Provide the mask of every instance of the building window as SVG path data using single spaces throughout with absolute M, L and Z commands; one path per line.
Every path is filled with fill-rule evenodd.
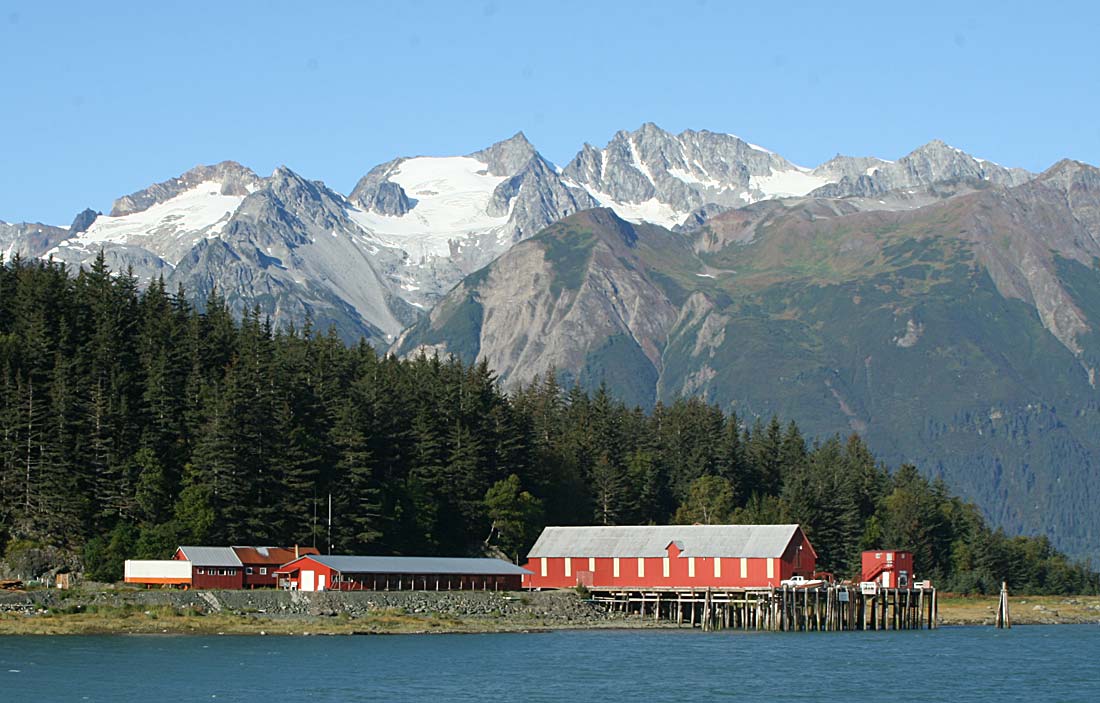
M 643 578 L 645 575 L 645 561 L 643 557 L 638 557 L 638 577 Z
M 747 579 L 748 575 L 748 562 L 747 558 L 743 557 L 740 560 L 740 579 Z
M 663 577 L 668 578 L 670 575 L 670 558 L 665 556 L 662 560 Z
M 199 568 L 195 571 L 200 575 L 205 575 L 205 571 L 203 568 Z
M 545 578 L 548 574 L 548 561 L 546 557 L 541 557 L 541 576 Z
M 721 557 L 714 557 L 714 578 L 720 578 L 722 574 L 721 571 Z
M 260 575 L 267 575 L 268 572 L 267 567 L 260 567 L 259 570 Z
M 617 579 L 620 575 L 620 557 L 613 557 L 613 576 Z
M 689 578 L 695 578 L 695 557 L 688 557 L 688 574 Z
M 590 557 L 589 560 L 589 571 L 594 572 L 595 572 L 596 568 L 596 562 L 595 558 Z
M 246 567 L 245 570 L 245 574 L 248 575 L 252 575 L 253 573 L 253 567 Z
M 772 580 L 775 576 L 775 558 L 767 558 L 767 578 Z
M 564 557 L 564 573 L 566 577 L 570 577 L 572 572 L 571 559 L 570 557 Z

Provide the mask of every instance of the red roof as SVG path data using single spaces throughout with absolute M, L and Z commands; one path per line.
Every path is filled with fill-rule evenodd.
M 313 555 L 318 555 L 319 551 L 312 547 L 299 547 L 295 548 L 277 547 L 263 547 L 236 546 L 232 547 L 243 565 L 265 565 L 280 566 L 294 560 L 300 556 Z

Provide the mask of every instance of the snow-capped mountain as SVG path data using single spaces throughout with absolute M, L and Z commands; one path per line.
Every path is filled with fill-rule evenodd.
M 466 156 L 400 157 L 370 169 L 347 196 L 282 167 L 266 178 L 233 161 L 201 167 L 117 200 L 107 216 L 87 209 L 67 228 L 36 224 L 0 225 L 0 255 L 51 256 L 75 267 L 89 263 L 102 250 L 114 271 L 131 270 L 143 283 L 162 275 L 172 289 L 178 284 L 199 301 L 215 286 L 239 312 L 257 305 L 278 324 L 312 319 L 317 326 L 336 325 L 345 337 L 393 338 L 462 279 L 552 223 L 579 211 L 604 205 L 628 221 L 690 227 L 717 213 L 767 199 L 807 196 L 848 199 L 859 209 L 912 208 L 933 197 L 921 192 L 935 184 L 988 182 L 1014 186 L 1032 175 L 975 158 L 938 141 L 931 143 L 894 162 L 871 158 L 837 157 L 813 169 L 793 164 L 777 154 L 732 135 L 690 130 L 674 135 L 648 123 L 633 132 L 619 131 L 602 150 L 587 144 L 561 170 L 541 155 L 522 133 Z
M 463 157 L 425 157 L 399 158 L 376 167 L 360 180 L 348 198 L 354 207 L 349 214 L 364 230 L 374 233 L 388 246 L 400 249 L 408 255 L 402 285 L 405 297 L 421 306 L 432 304 L 466 274 L 484 266 L 519 241 L 571 213 L 599 205 L 580 188 L 566 186 L 550 162 L 540 155 L 521 132 L 488 148 Z
M 566 183 L 579 185 L 603 206 L 611 208 L 626 219 L 672 226 L 681 224 L 689 213 L 707 204 L 738 207 L 769 198 L 802 196 L 828 183 L 828 179 L 807 168 L 795 165 L 767 149 L 749 143 L 733 135 L 689 130 L 673 135 L 648 122 L 634 132 L 619 131 L 602 150 L 585 143 L 580 152 L 562 171 Z

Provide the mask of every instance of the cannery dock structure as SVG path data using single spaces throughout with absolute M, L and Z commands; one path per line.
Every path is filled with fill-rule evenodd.
M 874 583 L 855 586 L 812 583 L 804 585 L 740 589 L 721 588 L 689 589 L 670 588 L 628 589 L 589 589 L 591 601 L 605 605 L 611 611 L 634 614 L 684 626 L 699 627 L 705 630 L 726 629 L 773 631 L 846 631 L 935 629 L 938 623 L 936 589 L 923 583 L 911 588 L 883 588 Z

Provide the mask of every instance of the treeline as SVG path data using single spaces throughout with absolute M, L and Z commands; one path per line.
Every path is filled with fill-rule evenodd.
M 860 550 L 885 547 L 914 550 L 918 573 L 952 590 L 991 591 L 1005 578 L 1017 592 L 1097 592 L 1100 581 L 1088 568 L 1071 563 L 1042 538 L 1011 538 L 989 528 L 976 508 L 906 466 L 887 472 L 857 436 L 808 443 L 794 424 L 740 418 L 693 399 L 643 412 L 613 400 L 605 390 L 562 389 L 552 373 L 511 395 L 504 394 L 488 366 L 421 356 L 407 361 L 379 354 L 365 342 L 348 348 L 331 332 L 274 329 L 255 312 L 236 322 L 217 293 L 196 309 L 182 290 L 169 292 L 157 281 L 141 293 L 133 276 L 112 274 L 101 259 L 77 274 L 48 262 L 0 261 L 0 537 L 8 564 L 36 573 L 67 564 L 99 579 L 119 578 L 124 557 L 166 557 L 177 544 L 304 544 L 339 553 L 466 554 L 496 549 L 520 558 L 545 524 L 595 524 L 799 522 L 819 552 L 819 568 L 841 577 L 858 576 Z

